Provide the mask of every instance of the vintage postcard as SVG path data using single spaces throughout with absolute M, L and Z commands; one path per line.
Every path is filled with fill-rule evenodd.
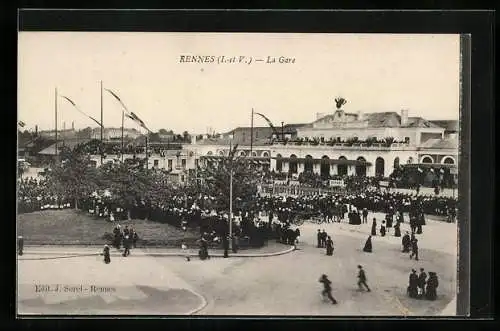
M 458 243 L 457 234 L 458 187 L 461 44 L 460 35 L 420 34 L 62 32 L 20 32 L 18 36 L 18 62 L 17 313 L 22 316 L 49 315 L 134 315 L 413 316 L 456 316 Z

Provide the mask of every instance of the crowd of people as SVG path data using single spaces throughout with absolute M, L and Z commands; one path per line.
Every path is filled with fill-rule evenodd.
M 63 198 L 65 197 L 60 197 L 51 190 L 50 184 L 46 179 L 25 178 L 18 180 L 18 197 L 17 202 L 19 214 L 43 210 L 55 210 L 71 208 L 73 207 L 73 203 L 68 199 Z

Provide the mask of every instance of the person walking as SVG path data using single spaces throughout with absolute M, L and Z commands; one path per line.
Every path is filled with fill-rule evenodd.
M 321 231 L 319 228 L 317 231 L 317 248 L 321 248 L 322 236 Z
M 321 235 L 321 247 L 324 248 L 326 247 L 326 242 L 328 235 L 324 229 L 323 228 Z
M 325 274 L 324 274 L 320 277 L 319 282 L 323 284 L 323 288 L 322 295 L 324 299 L 327 298 L 331 301 L 332 304 L 337 304 L 337 303 L 336 299 L 332 296 L 331 282 Z
M 124 249 L 123 256 L 126 257 L 130 255 L 130 248 L 131 244 L 130 242 L 130 238 L 128 235 L 124 237 L 123 241 L 123 245 Z
M 363 290 L 362 284 L 365 287 L 368 292 L 372 292 L 371 291 L 367 284 L 367 280 L 365 272 L 360 264 L 359 266 L 358 264 L 358 270 L 359 268 L 358 275 L 358 286 L 360 291 Z

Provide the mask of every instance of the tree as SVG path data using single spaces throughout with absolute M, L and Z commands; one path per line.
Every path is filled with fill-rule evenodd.
M 83 148 L 79 146 L 73 150 L 63 147 L 60 153 L 60 162 L 54 165 L 47 178 L 53 190 L 59 196 L 74 200 L 74 208 L 78 209 L 78 199 L 87 196 L 96 190 L 98 186 L 98 175 L 97 171 L 91 162 L 90 157 L 83 152 Z
M 112 198 L 115 202 L 127 209 L 128 213 L 128 219 L 130 219 L 130 210 L 138 200 L 143 199 L 146 197 L 150 184 L 150 169 L 149 171 L 145 169 L 144 164 L 145 160 L 137 159 L 131 162 L 112 164 L 114 163 L 105 164 L 99 168 L 100 177 L 99 182 L 99 187 L 107 189 L 111 192 Z
M 256 167 L 243 157 L 236 157 L 237 145 L 230 152 L 229 156 L 219 161 L 218 164 L 212 167 L 208 166 L 200 171 L 199 176 L 204 179 L 204 184 L 200 189 L 206 194 L 216 197 L 219 210 L 229 211 L 230 193 L 230 176 L 232 169 L 233 175 L 233 206 L 236 208 L 252 209 L 255 201 L 255 195 L 257 191 L 257 184 L 260 179 Z
M 183 140 L 184 142 L 188 142 L 190 137 L 189 133 L 187 132 L 189 131 L 184 131 L 183 134 Z

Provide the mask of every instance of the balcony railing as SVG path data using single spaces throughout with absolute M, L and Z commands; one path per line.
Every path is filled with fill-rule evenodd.
M 409 143 L 401 142 L 395 142 L 391 143 L 379 142 L 374 143 L 356 142 L 357 143 L 351 142 L 326 142 L 304 141 L 290 141 L 286 142 L 274 142 L 269 145 L 276 146 L 303 146 L 322 147 L 343 148 L 347 147 L 356 149 L 377 148 L 390 148 L 405 147 L 409 147 L 410 145 Z

